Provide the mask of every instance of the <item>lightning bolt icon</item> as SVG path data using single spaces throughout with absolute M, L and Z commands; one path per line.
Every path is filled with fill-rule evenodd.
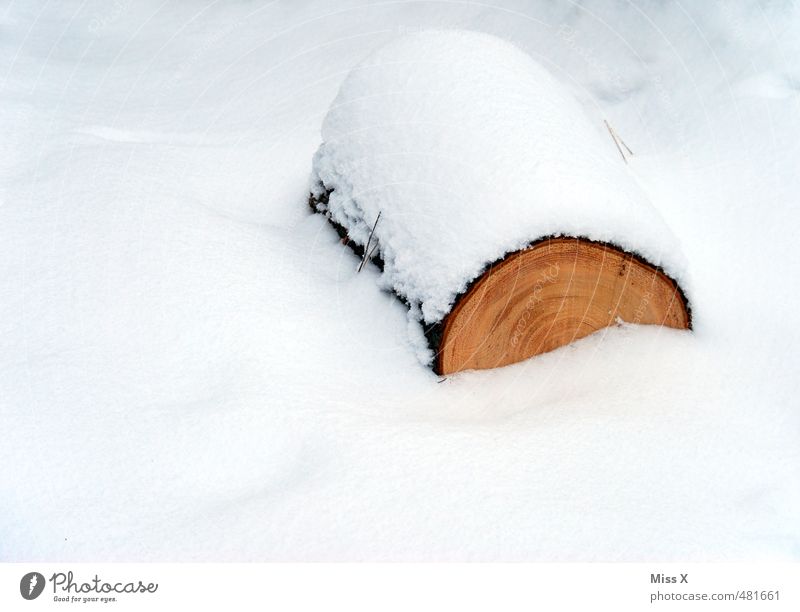
M 30 581 L 29 590 L 29 596 L 33 591 L 37 583 L 37 577 L 35 574 L 31 577 Z

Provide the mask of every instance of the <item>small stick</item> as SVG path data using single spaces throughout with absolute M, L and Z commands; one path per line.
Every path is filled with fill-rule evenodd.
M 381 215 L 382 211 L 380 211 L 373 226 L 369 236 L 368 241 L 364 249 L 364 255 L 360 264 L 357 270 L 359 274 L 368 259 L 371 253 L 369 250 L 372 238 L 376 228 Z M 377 247 L 377 242 L 375 246 Z
M 374 245 L 367 258 L 369 260 L 371 260 L 373 254 L 378 247 L 379 246 L 377 242 L 377 240 L 375 245 Z
M 610 135 L 624 162 L 627 164 L 627 160 L 618 142 L 614 132 L 608 122 L 604 118 L 604 122 L 608 130 Z
M 626 144 L 622 138 L 617 134 L 615 130 L 614 129 L 614 133 L 617 138 L 627 151 L 628 151 L 629 155 L 633 156 L 633 152 L 632 151 Z

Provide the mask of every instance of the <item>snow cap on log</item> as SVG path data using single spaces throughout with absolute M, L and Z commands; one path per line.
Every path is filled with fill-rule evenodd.
M 399 38 L 376 51 L 348 74 L 325 119 L 322 132 L 323 142 L 313 160 L 312 195 L 330 194 L 316 205 L 346 230 L 352 241 L 365 246 L 378 214 L 382 214 L 371 241 L 384 261 L 383 282 L 412 305 L 412 315 L 430 324 L 443 320 L 457 299 L 489 264 L 546 236 L 572 236 L 610 243 L 640 256 L 678 281 L 685 267 L 678 244 L 623 163 L 599 115 L 590 120 L 578 102 L 548 70 L 514 45 L 489 35 L 463 31 L 426 31 Z

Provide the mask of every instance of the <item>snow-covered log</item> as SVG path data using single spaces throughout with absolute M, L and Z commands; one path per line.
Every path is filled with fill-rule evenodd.
M 410 317 L 425 328 L 428 342 L 417 352 L 441 373 L 503 365 L 561 346 L 620 320 L 687 328 L 690 324 L 688 305 L 679 285 L 686 267 L 677 242 L 624 164 L 600 117 L 590 121 L 580 104 L 549 71 L 510 43 L 480 33 L 457 31 L 426 31 L 402 37 L 376 51 L 347 76 L 323 123 L 323 142 L 314 158 L 310 200 L 363 255 L 366 246 L 382 266 L 382 282 L 410 305 Z

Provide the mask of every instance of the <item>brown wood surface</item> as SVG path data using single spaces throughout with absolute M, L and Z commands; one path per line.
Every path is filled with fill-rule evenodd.
M 445 321 L 437 368 L 442 375 L 468 369 L 488 369 L 514 363 L 538 354 L 553 350 L 615 323 L 617 319 L 630 323 L 661 325 L 676 328 L 689 328 L 690 320 L 683 297 L 673 281 L 660 271 L 632 255 L 608 245 L 575 238 L 553 238 L 538 243 L 528 249 L 512 254 L 484 274 L 458 302 Z

